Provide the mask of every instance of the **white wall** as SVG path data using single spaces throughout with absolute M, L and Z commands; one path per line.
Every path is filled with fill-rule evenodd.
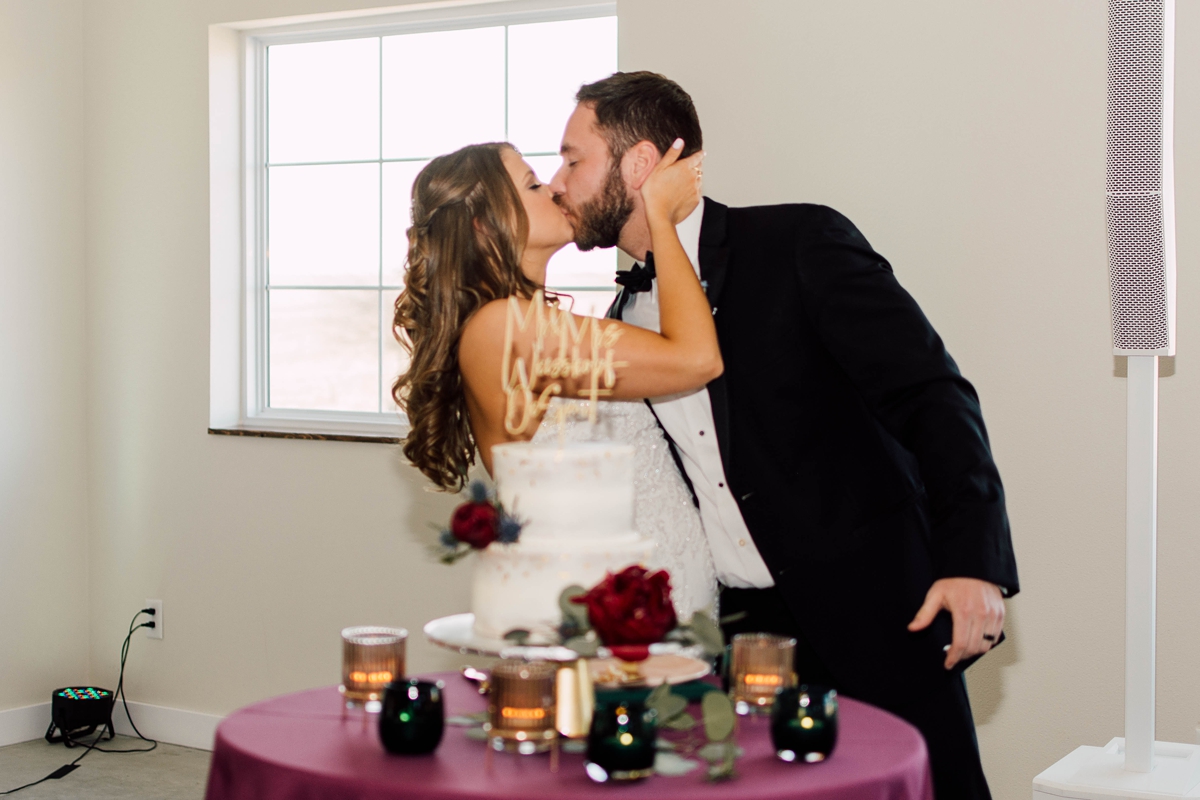
M 218 714 L 267 695 L 337 680 L 339 626 L 370 621 L 418 629 L 430 617 L 466 608 L 468 569 L 434 565 L 423 550 L 455 500 L 424 492 L 424 482 L 386 446 L 208 436 L 207 27 L 210 23 L 353 8 L 354 0 L 84 0 L 82 69 L 69 47 L 49 48 L 29 31 L 79 38 L 75 5 L 39 2 L 0 5 L 23 22 L 0 24 L 3 104 L 35 116 L 2 118 L 0 246 L 9 293 L 0 296 L 5 347 L 0 597 L 21 615 L 0 622 L 6 673 L 25 674 L 18 692 L 0 680 L 0 707 L 41 699 L 47 664 L 86 663 L 78 648 L 88 631 L 45 638 L 40 629 L 91 599 L 91 680 L 111 680 L 124 625 L 147 596 L 165 600 L 166 638 L 135 642 L 129 692 L 143 702 Z M 667 72 L 694 94 L 705 126 L 709 194 L 735 204 L 804 200 L 832 204 L 856 221 L 923 305 L 980 393 L 1006 487 L 1024 590 L 1009 606 L 1010 641 L 969 673 L 986 766 L 997 798 L 1028 798 L 1030 778 L 1079 743 L 1102 744 L 1122 727 L 1123 386 L 1109 354 L 1103 218 L 1104 6 L 1087 0 L 986 0 L 982 3 L 782 0 L 621 0 L 621 64 Z M 1200 230 L 1200 6 L 1179 4 L 1178 123 L 1180 358 L 1162 388 L 1159 676 L 1159 738 L 1191 741 L 1200 706 L 1194 674 L 1197 599 L 1190 580 L 1200 549 L 1192 530 L 1200 430 L 1189 414 L 1200 378 L 1189 366 L 1200 339 L 1190 320 L 1199 310 L 1192 273 Z M 90 495 L 90 593 L 32 608 L 28 601 L 67 557 L 81 586 L 82 503 Z M 409 664 L 414 671 L 457 666 L 459 658 L 436 651 L 415 635 Z M 78 98 L 84 94 L 86 226 L 79 222 Z M 80 327 L 80 229 L 86 235 L 86 331 Z M 87 406 L 87 488 L 84 492 L 81 412 Z M 8 79 L 14 58 L 27 75 L 51 77 Z M 33 389 L 14 398 L 7 376 Z M 41 657 L 38 647 L 59 649 L 71 658 Z M 9 640 L 31 652 L 12 660 Z
M 127 676 L 130 695 L 141 702 L 218 714 L 272 694 L 337 682 L 340 675 L 340 628 L 354 624 L 402 625 L 410 630 L 410 667 L 415 670 L 458 667 L 461 658 L 428 646 L 419 632 L 426 619 L 467 609 L 468 568 L 446 569 L 429 558 L 425 548 L 436 539 L 429 523 L 447 520 L 456 498 L 430 493 L 393 446 L 367 444 L 243 438 L 207 435 L 209 388 L 208 24 L 355 7 L 351 2 L 148 0 L 89 0 L 85 3 L 84 58 L 87 68 L 88 353 L 92 568 L 92 653 L 95 681 L 111 673 L 128 621 L 148 597 L 164 601 L 164 640 L 135 640 Z
M 733 204 L 812 200 L 837 207 L 856 222 L 922 304 L 979 393 L 1007 492 L 1023 592 L 1009 604 L 1009 642 L 968 672 L 984 761 L 997 798 L 1028 798 L 1031 777 L 1079 744 L 1100 744 L 1123 732 L 1124 380 L 1115 376 L 1109 338 L 1104 216 L 1105 4 L 1081 0 L 926 0 L 917 4 L 870 0 L 755 2 L 627 0 L 619 5 L 622 68 L 652 68 L 677 78 L 694 95 L 704 124 L 709 194 Z M 1177 160 L 1180 324 L 1177 372 L 1162 382 L 1158 736 L 1190 743 L 1200 713 L 1195 566 L 1200 559 L 1198 470 L 1200 428 L 1194 414 L 1200 374 L 1192 368 L 1199 345 L 1196 265 L 1200 246 L 1200 5 L 1178 3 Z
M 88 600 L 85 419 L 86 408 L 82 181 L 82 5 L 80 0 L 0 1 L 0 710 L 47 702 L 54 687 L 88 681 Z

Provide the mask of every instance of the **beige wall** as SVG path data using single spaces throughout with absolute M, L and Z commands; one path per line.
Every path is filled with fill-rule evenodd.
M 85 404 L 84 287 L 82 180 L 82 5 L 80 0 L 46 0 L 36 3 L 0 0 L 0 710 L 45 702 L 55 687 L 87 680 L 88 668 Z
M 1097 744 L 1122 733 L 1123 384 L 1108 353 L 1102 176 L 1104 142 L 1104 4 L 1084 0 L 621 0 L 621 64 L 677 78 L 696 98 L 707 135 L 709 194 L 731 204 L 801 200 L 828 203 L 848 214 L 894 265 L 977 385 L 1008 492 L 1024 592 L 1009 605 L 1011 642 L 970 671 L 983 754 L 997 797 L 1028 798 L 1030 778 L 1077 744 Z M 429 617 L 464 609 L 469 569 L 429 561 L 430 522 L 444 520 L 454 500 L 428 492 L 390 447 L 208 436 L 207 24 L 363 6 L 351 0 L 84 0 L 87 311 L 86 337 L 68 301 L 79 303 L 78 205 L 71 205 L 73 173 L 47 157 L 42 205 L 6 210 L 0 224 L 27 218 L 18 255 L 59 266 L 35 281 L 24 271 L 18 302 L 0 297 L 3 328 L 23 319 L 20 339 L 38 347 L 38 358 L 15 361 L 37 391 L 17 409 L 38 416 L 59 405 L 54 424 L 42 423 L 41 455 L 10 458 L 30 436 L 5 410 L 2 493 L 19 497 L 28 482 L 42 501 L 19 501 L 26 538 L 1 538 L 0 590 L 7 608 L 35 594 L 29 571 L 13 569 L 12 541 L 27 543 L 25 559 L 55 564 L 53 545 L 37 546 L 46 512 L 63 547 L 79 534 L 81 430 L 58 422 L 81 412 L 62 375 L 79 374 L 86 362 L 92 680 L 112 679 L 117 646 L 129 618 L 147 596 L 165 600 L 166 639 L 137 642 L 131 662 L 130 693 L 139 701 L 219 714 L 268 694 L 334 682 L 339 668 L 336 635 L 340 625 L 377 621 L 418 630 Z M 1200 6 L 1181 2 L 1178 16 L 1180 355 L 1175 374 L 1162 382 L 1159 738 L 1192 741 L 1200 703 L 1191 665 L 1200 660 L 1191 578 L 1200 550 L 1191 453 L 1200 451 L 1200 424 L 1188 417 L 1198 375 L 1188 368 L 1200 338 L 1191 322 L 1200 231 Z M 411 668 L 453 668 L 459 660 L 412 637 Z M 69 100 L 80 88 L 65 76 L 49 119 L 79 123 Z M 23 130 L 36 152 L 73 152 L 71 140 L 46 142 L 43 126 Z M 45 362 L 59 358 L 80 369 L 43 374 Z M 0 624 L 36 628 L 33 610 Z M 43 678 L 20 661 L 37 698 Z M 65 217 L 66 235 L 52 238 L 48 221 Z M 0 161 L 4 169 L 31 169 L 27 161 Z
M 425 554 L 435 536 L 428 523 L 447 518 L 454 499 L 429 492 L 392 446 L 238 438 L 207 435 L 209 385 L 208 24 L 349 8 L 362 2 L 91 0 L 85 4 L 87 164 L 89 369 L 92 574 L 92 654 L 97 680 L 112 662 L 130 617 L 148 597 L 164 601 L 164 640 L 137 640 L 128 667 L 129 691 L 138 701 L 218 714 L 267 695 L 336 682 L 340 674 L 339 629 L 352 624 L 400 625 L 411 629 L 410 666 L 417 670 L 457 667 L 460 658 L 431 648 L 419 633 L 427 619 L 466 609 L 469 570 L 441 568 Z
M 734 204 L 810 201 L 834 205 L 856 222 L 922 304 L 979 392 L 1007 492 L 1023 590 L 1009 605 L 1009 643 L 968 672 L 985 764 L 998 798 L 1028 798 L 1031 777 L 1079 744 L 1100 744 L 1123 732 L 1124 380 L 1115 377 L 1109 342 L 1104 220 L 1105 6 L 1080 0 L 897 3 L 883 0 L 749 2 L 629 0 L 620 4 L 622 68 L 653 68 L 673 76 L 692 92 L 705 125 L 709 192 Z M 1200 251 L 1200 5 L 1178 4 L 1177 148 L 1180 341 L 1176 374 L 1162 381 L 1158 738 L 1192 742 L 1199 714 L 1196 565 L 1200 559 L 1200 492 L 1195 491 L 1200 425 L 1194 414 L 1200 374 L 1191 369 L 1200 341 L 1195 265 Z

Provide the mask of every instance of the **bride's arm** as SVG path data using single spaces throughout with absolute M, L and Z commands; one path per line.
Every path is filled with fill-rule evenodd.
M 679 141 L 660 161 L 642 187 L 657 272 L 661 333 L 618 321 L 573 315 L 575 326 L 600 325 L 608 334 L 617 380 L 609 397 L 624 399 L 655 397 L 700 388 L 721 374 L 723 367 L 710 307 L 701 284 L 678 239 L 675 227 L 700 200 L 698 170 L 702 153 L 677 162 L 683 144 Z M 503 359 L 510 308 L 508 300 L 496 300 L 481 308 L 465 326 L 458 358 L 467 382 L 476 385 L 485 374 L 497 375 Z M 511 331 L 512 356 L 523 358 L 528 369 L 532 359 L 535 335 L 533 324 Z M 565 396 L 576 396 L 590 384 L 589 376 L 537 380 L 533 388 L 538 392 L 549 382 L 559 383 Z M 544 356 L 558 355 L 555 342 L 542 342 Z M 529 301 L 518 301 L 522 320 L 529 316 Z M 582 346 L 579 357 L 591 358 L 590 348 Z

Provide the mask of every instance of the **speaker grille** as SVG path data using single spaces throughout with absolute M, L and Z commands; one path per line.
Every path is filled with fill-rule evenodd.
M 1107 190 L 1109 194 L 1162 192 L 1163 123 L 1163 68 L 1164 12 L 1162 0 L 1109 0 L 1107 108 Z
M 1164 165 L 1170 163 L 1169 140 L 1163 125 L 1169 122 L 1170 85 L 1166 71 L 1172 67 L 1167 37 L 1174 36 L 1168 13 L 1174 0 L 1109 0 L 1106 176 L 1108 248 L 1114 349 L 1119 352 L 1173 352 L 1172 331 L 1174 263 L 1169 263 L 1166 214 L 1172 213 L 1173 204 L 1164 195 Z
M 1168 303 L 1167 298 L 1164 253 L 1164 239 L 1161 195 L 1142 197 L 1108 197 L 1107 206 L 1109 263 L 1111 288 L 1114 347 L 1119 350 L 1157 350 L 1169 347 Z

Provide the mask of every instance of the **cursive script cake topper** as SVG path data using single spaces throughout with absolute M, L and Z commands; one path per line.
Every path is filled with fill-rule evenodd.
M 519 436 L 540 420 L 553 397 L 563 393 L 561 379 L 578 380 L 585 377 L 588 385 L 577 390 L 578 396 L 586 399 L 585 412 L 569 404 L 561 404 L 557 411 L 559 428 L 570 415 L 586 416 L 589 422 L 596 423 L 598 398 L 611 396 L 617 378 L 616 370 L 628 363 L 614 361 L 614 347 L 621 335 L 620 326 L 587 316 L 580 321 L 571 313 L 546 303 L 542 290 L 534 292 L 527 311 L 523 313 L 517 298 L 510 295 L 507 312 L 502 373 L 503 388 L 506 396 L 505 428 L 510 435 Z M 514 353 L 515 336 L 532 327 L 533 336 L 531 359 L 527 366 L 525 358 Z M 535 396 L 535 388 L 543 379 L 550 380 Z

